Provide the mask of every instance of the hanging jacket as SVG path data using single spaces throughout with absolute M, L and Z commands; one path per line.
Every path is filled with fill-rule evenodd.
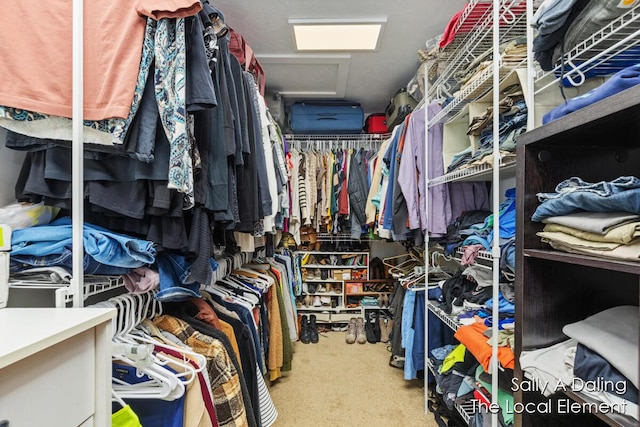
M 350 165 L 351 167 L 348 179 L 348 189 L 349 201 L 351 209 L 351 213 L 362 227 L 366 222 L 365 211 L 368 193 L 368 187 L 367 168 L 364 150 L 358 150 L 352 154 Z

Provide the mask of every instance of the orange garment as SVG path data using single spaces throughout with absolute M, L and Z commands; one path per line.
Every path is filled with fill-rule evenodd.
M 236 357 L 241 366 L 241 359 L 240 352 L 236 337 L 232 325 L 219 319 L 217 315 L 211 306 L 207 302 L 200 298 L 193 298 L 189 301 L 196 306 L 199 311 L 195 318 L 204 322 L 212 326 L 223 333 L 229 340 L 233 351 Z
M 473 324 L 459 327 L 454 336 L 455 338 L 467 348 L 484 368 L 485 372 L 489 372 L 489 365 L 493 348 L 488 343 L 488 337 L 483 334 L 489 328 L 482 323 L 475 323 Z M 498 347 L 498 359 L 501 365 L 506 368 L 514 369 L 514 355 L 513 350 L 509 347 L 501 347 Z
M 0 73 L 2 80 L 0 87 L 0 105 L 53 115 L 67 117 L 72 117 L 72 0 L 52 0 L 47 2 L 9 1 L 3 2 L 0 20 Z M 139 69 L 147 17 L 155 19 L 185 17 L 200 12 L 201 4 L 198 0 L 110 0 L 106 1 L 87 1 L 84 5 L 84 120 L 98 120 L 115 117 L 126 118 L 131 107 Z
M 268 290 L 267 295 L 268 320 L 269 326 L 269 346 L 267 358 L 267 367 L 269 371 L 269 375 L 270 381 L 274 381 L 283 376 L 281 372 L 284 358 L 282 326 L 277 293 L 272 285 Z

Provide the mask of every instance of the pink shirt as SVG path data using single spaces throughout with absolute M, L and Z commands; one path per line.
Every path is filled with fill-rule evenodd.
M 0 27 L 0 75 L 3 81 L 0 85 L 0 105 L 58 116 L 71 117 L 72 113 L 72 0 L 50 0 L 38 3 L 23 1 L 5 0 L 1 2 Z M 202 8 L 199 0 L 119 0 L 99 1 L 91 0 L 84 3 L 84 120 L 98 120 L 115 117 L 126 118 L 130 110 L 138 74 L 147 16 L 154 19 L 184 17 L 196 14 Z

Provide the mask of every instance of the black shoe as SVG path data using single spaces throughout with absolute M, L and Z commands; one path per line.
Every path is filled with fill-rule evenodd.
M 371 321 L 373 325 L 373 330 L 376 341 L 376 342 L 380 342 L 381 340 L 381 331 L 379 319 L 379 314 L 378 312 L 374 312 L 371 317 Z
M 308 326 L 309 334 L 309 338 L 312 343 L 318 343 L 319 341 L 319 337 L 318 330 L 316 322 L 316 315 L 312 314 L 308 317 L 310 317 L 309 328 Z
M 310 324 L 309 326 L 307 315 L 302 315 L 301 318 L 301 324 L 300 341 L 305 344 L 306 344 L 310 343 L 311 339 L 310 330 Z
M 367 341 L 368 342 L 373 344 L 379 342 L 381 333 L 377 313 L 373 312 L 370 312 L 365 326 L 365 330 Z

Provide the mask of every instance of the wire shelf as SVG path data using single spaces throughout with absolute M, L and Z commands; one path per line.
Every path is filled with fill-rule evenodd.
M 430 128 L 441 122 L 454 119 L 464 108 L 468 104 L 475 101 L 490 91 L 493 87 L 493 71 L 492 67 L 488 67 L 472 80 L 466 87 L 459 91 L 453 99 L 439 112 L 430 120 L 429 125 Z M 517 68 L 523 68 L 526 64 L 526 58 L 523 58 L 520 62 L 511 62 L 507 65 L 501 65 L 499 70 L 500 82 L 502 82 L 512 75 Z
M 88 275 L 84 277 L 83 297 L 85 301 L 88 298 L 111 290 L 120 288 L 124 286 L 124 281 L 122 276 L 96 276 Z M 9 278 L 9 288 L 20 289 L 48 289 L 56 291 L 57 302 L 60 294 L 64 304 L 68 304 L 73 303 L 74 295 L 69 293 L 70 287 L 70 283 L 39 282 L 30 282 L 27 280 L 17 280 Z
M 122 276 L 106 277 L 102 277 L 94 276 L 94 278 L 89 278 L 85 277 L 84 297 L 86 298 L 115 289 L 119 288 L 124 287 L 124 281 Z
M 490 252 L 485 250 L 480 250 L 477 255 L 476 257 L 476 261 L 480 260 L 490 262 L 494 261 Z M 456 253 L 460 258 L 464 255 L 464 251 L 462 248 L 458 248 L 456 252 Z
M 429 187 L 440 185 L 450 182 L 477 181 L 484 181 L 492 179 L 493 167 L 487 163 L 483 165 L 457 170 L 436 178 L 429 180 Z M 517 164 L 516 159 L 505 160 L 501 157 L 500 166 L 500 170 L 501 174 L 515 172 Z
M 284 137 L 288 142 L 297 141 L 329 141 L 333 142 L 346 141 L 356 141 L 360 142 L 377 141 L 382 141 L 390 137 L 391 133 L 377 134 L 368 134 L 363 133 L 359 134 L 285 134 Z
M 428 309 L 433 313 L 444 323 L 455 332 L 461 325 L 455 318 L 455 317 L 446 313 L 442 309 L 435 305 L 432 301 L 428 301 Z
M 476 0 L 469 3 L 458 23 L 458 31 L 453 41 L 440 52 L 440 60 L 447 64 L 434 83 L 430 85 L 429 99 L 451 96 L 455 89 L 459 85 L 455 77 L 456 72 L 465 66 L 471 63 L 493 47 L 492 14 L 493 7 L 492 2 L 485 2 Z M 506 40 L 519 37 L 524 37 L 526 33 L 526 1 L 516 0 L 503 7 L 500 13 L 501 27 L 501 39 Z
M 316 233 L 316 237 L 317 241 L 324 242 L 347 241 L 353 241 L 355 242 L 363 240 L 369 240 L 368 234 L 361 234 L 358 239 L 353 239 L 350 233 Z
M 477 401 L 473 399 L 470 400 L 465 402 L 461 404 L 455 403 L 454 402 L 454 406 L 458 412 L 462 417 L 468 425 L 475 412 L 478 407 Z
M 629 63 L 635 63 L 640 62 L 640 49 L 629 50 L 640 46 L 640 6 L 635 6 L 626 13 L 608 24 L 578 44 L 564 55 L 564 78 L 568 79 L 575 86 L 579 86 L 586 80 L 584 75 L 598 67 L 610 67 L 611 71 L 615 71 L 607 62 L 612 60 L 612 58 L 621 59 Z M 561 78 L 562 60 L 559 60 L 551 71 L 544 71 L 538 68 L 534 77 L 536 88 L 536 95 L 558 82 Z
M 454 402 L 454 406 L 458 412 L 460 414 L 467 424 L 469 424 L 471 418 L 479 406 L 474 398 L 468 401 L 460 404 Z M 432 359 L 428 358 L 427 363 L 428 368 L 434 376 L 438 376 L 437 375 Z

